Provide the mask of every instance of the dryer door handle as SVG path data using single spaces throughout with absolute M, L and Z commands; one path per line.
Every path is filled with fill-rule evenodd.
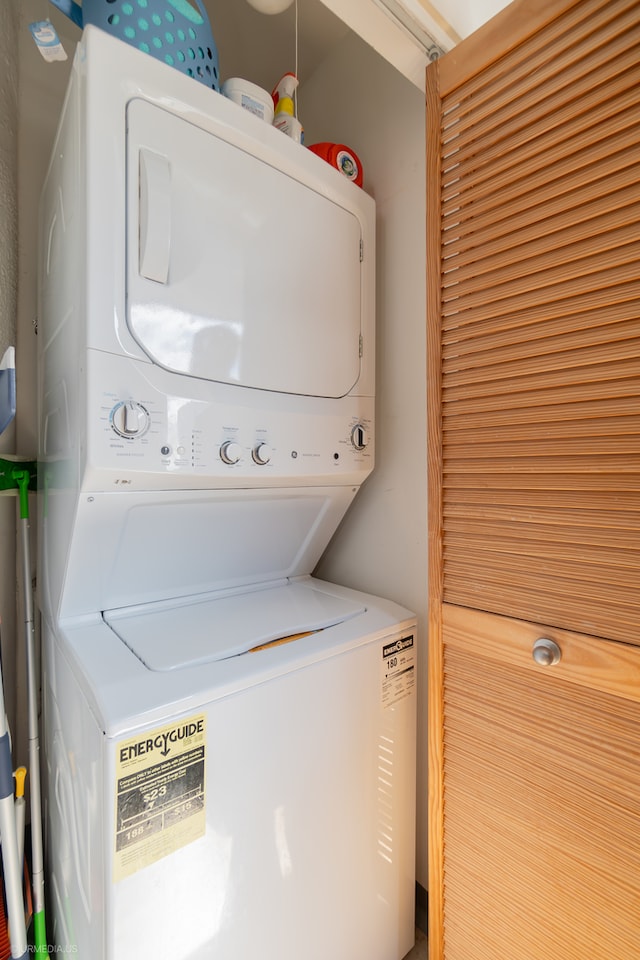
M 168 279 L 171 229 L 171 172 L 168 158 L 146 149 L 140 149 L 139 158 L 139 271 L 141 276 L 166 285 Z

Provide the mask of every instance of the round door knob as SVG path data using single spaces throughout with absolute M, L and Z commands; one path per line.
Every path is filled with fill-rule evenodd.
M 553 640 L 548 638 L 538 638 L 533 645 L 532 652 L 533 659 L 536 663 L 543 666 L 550 666 L 559 662 L 561 658 L 561 649 L 557 643 Z
M 252 455 L 255 463 L 259 465 L 265 465 L 269 463 L 271 459 L 271 449 L 269 445 L 265 443 L 259 443 L 253 448 Z
M 220 448 L 220 457 L 224 463 L 231 465 L 238 463 L 242 455 L 242 449 L 239 444 L 233 441 L 225 441 Z

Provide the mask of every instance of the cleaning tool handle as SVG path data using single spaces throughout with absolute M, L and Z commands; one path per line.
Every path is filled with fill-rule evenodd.
M 45 910 L 41 910 L 33 914 L 33 933 L 34 947 L 33 954 L 36 956 L 50 956 L 48 948 L 48 944 L 46 932 Z
M 24 792 L 25 788 L 25 782 L 27 771 L 26 767 L 20 766 L 14 771 L 15 787 L 15 810 L 16 830 L 18 846 L 18 862 L 22 865 L 24 858 L 24 840 L 26 813 Z
M 27 767 L 21 766 L 14 771 L 15 785 L 15 795 L 17 799 L 23 798 L 25 791 L 25 784 L 27 772 Z
M 14 960 L 22 960 L 28 956 L 22 888 L 22 866 L 18 858 L 18 844 L 16 830 L 13 791 L 13 775 L 9 735 L 6 731 L 0 737 L 0 834 L 2 838 L 2 859 L 11 945 L 11 955 Z M 4 702 L 1 712 L 4 718 Z
M 29 518 L 29 504 L 28 497 L 30 477 L 29 471 L 24 469 L 18 469 L 14 468 L 12 472 L 12 476 L 18 487 L 19 492 L 20 512 L 20 518 L 23 520 Z
M 0 435 L 15 418 L 16 408 L 16 387 L 15 364 L 15 347 L 8 347 L 0 362 Z
M 31 873 L 33 900 L 33 927 L 34 953 L 38 956 L 48 955 L 48 943 L 46 933 L 44 887 L 44 868 L 40 779 L 40 766 L 37 705 L 38 701 L 33 616 L 33 602 L 31 586 L 30 539 L 29 530 L 29 503 L 28 494 L 30 471 L 14 469 L 13 479 L 20 491 L 22 556 L 25 641 L 27 661 L 29 760 L 31 775 L 30 803 L 31 823 Z
M 14 788 L 9 737 L 8 731 L 0 737 L 0 800 L 10 797 L 13 799 Z

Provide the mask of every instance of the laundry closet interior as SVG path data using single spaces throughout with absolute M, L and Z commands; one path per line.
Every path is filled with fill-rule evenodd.
M 426 515 L 424 257 L 424 95 L 420 82 L 428 52 L 392 21 L 380 22 L 381 10 L 372 3 L 362 23 L 377 24 L 378 40 L 370 34 L 367 39 L 383 48 L 384 56 L 317 0 L 298 0 L 298 45 L 294 7 L 274 18 L 261 15 L 239 0 L 227 0 L 206 5 L 219 54 L 220 80 L 239 76 L 270 90 L 284 72 L 299 71 L 298 112 L 307 144 L 328 141 L 346 144 L 360 157 L 364 171 L 364 190 L 375 200 L 376 394 L 376 464 L 313 572 L 322 579 L 394 601 L 417 614 L 417 635 L 426 637 Z M 44 64 L 26 31 L 26 22 L 44 15 L 38 0 L 29 0 L 20 13 L 20 158 L 21 273 L 19 303 L 19 433 L 24 454 L 37 433 L 34 386 L 36 349 L 32 320 L 36 318 L 37 230 L 38 202 L 79 31 L 54 9 L 47 10 L 69 54 L 69 63 Z M 426 712 L 423 696 L 418 699 L 416 881 L 426 889 Z M 283 248 L 277 252 L 279 286 L 285 299 L 291 284 L 290 267 L 294 251 Z M 418 649 L 418 686 L 426 675 L 426 644 Z

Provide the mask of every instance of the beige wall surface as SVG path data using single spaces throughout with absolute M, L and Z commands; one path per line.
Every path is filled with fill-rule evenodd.
M 417 614 L 419 635 L 418 790 L 417 880 L 427 887 L 426 593 L 427 581 L 425 335 L 425 133 L 423 93 L 352 33 L 343 41 L 300 92 L 300 108 L 307 144 L 325 140 L 351 145 L 362 161 L 366 188 L 376 199 L 377 267 L 376 468 L 354 502 L 316 571 L 320 577 L 399 602 Z
M 19 223 L 18 355 L 17 362 L 18 384 L 18 453 L 27 457 L 35 457 L 37 453 L 36 386 L 37 261 L 38 229 L 38 205 L 60 113 L 79 30 L 49 3 L 44 4 L 39 0 L 21 0 L 16 5 L 20 12 L 19 35 L 19 174 L 18 189 Z M 48 15 L 59 34 L 68 56 L 66 61 L 45 62 L 33 40 L 29 28 L 30 23 L 41 19 Z
M 18 117 L 17 82 L 18 70 L 17 42 L 18 26 L 17 4 L 3 2 L 0 6 L 0 358 L 8 346 L 16 345 L 16 320 L 18 273 L 18 244 L 17 203 L 18 164 L 17 139 Z M 13 496 L 0 496 L 0 542 L 3 548 L 0 557 L 0 616 L 2 623 L 2 649 L 5 693 L 10 724 L 14 730 L 16 660 L 15 653 L 16 609 L 16 566 L 15 562 L 16 540 L 16 502 Z M 0 456 L 15 453 L 15 420 L 0 437 Z
M 16 242 L 17 290 L 14 311 L 16 318 L 15 341 L 16 346 L 17 410 L 13 452 L 23 459 L 37 458 L 36 367 L 38 209 L 40 194 L 56 128 L 75 44 L 70 38 L 80 33 L 45 0 L 2 0 L 1 14 L 10 9 L 15 28 L 12 44 L 12 56 L 16 62 L 10 88 L 0 94 L 0 112 L 5 109 L 7 100 L 16 102 L 16 118 L 12 139 L 17 162 L 16 214 L 14 221 Z M 11 588 L 18 607 L 17 630 L 12 633 L 11 649 L 14 660 L 12 676 L 17 702 L 14 730 L 14 763 L 26 762 L 27 746 L 26 681 L 23 623 L 23 590 L 21 561 L 18 556 L 20 576 L 12 580 Z M 66 62 L 47 63 L 38 51 L 28 25 L 49 16 L 63 39 L 69 58 Z M 30 497 L 32 575 L 35 575 L 36 540 L 35 495 Z M 15 531 L 15 511 L 11 519 Z

